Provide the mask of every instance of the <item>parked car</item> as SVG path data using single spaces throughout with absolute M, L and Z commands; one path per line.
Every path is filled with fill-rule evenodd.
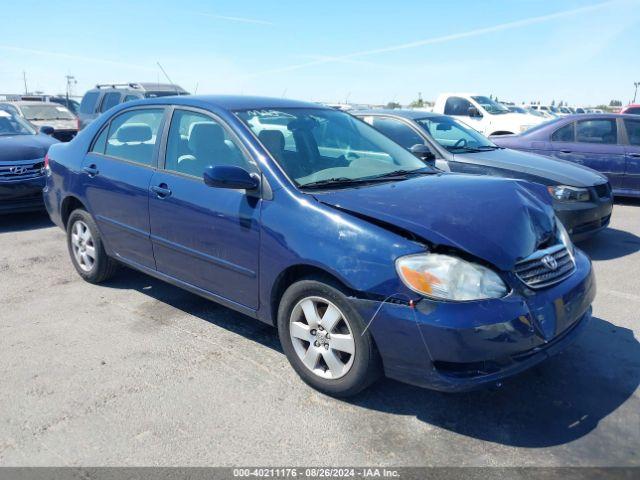
M 86 92 L 80 104 L 78 118 L 79 116 L 79 129 L 84 128 L 102 113 L 121 103 L 146 98 L 153 98 L 177 95 L 188 95 L 189 93 L 178 85 L 172 84 L 150 83 L 127 83 L 125 84 L 99 84 L 94 88 Z
M 609 180 L 615 195 L 640 197 L 640 119 L 635 115 L 612 114 L 582 114 L 564 117 L 539 126 L 521 135 L 491 138 L 493 142 L 503 147 L 535 153 L 568 161 L 594 169 L 606 175 Z
M 74 138 L 78 130 L 78 126 L 77 118 L 65 107 L 54 103 L 50 103 L 39 101 L 11 101 L 9 102 L 0 102 L 0 109 L 6 110 L 22 117 L 35 127 L 35 129 L 45 126 L 53 128 L 52 136 L 57 139 L 63 142 L 67 142 Z
M 640 104 L 629 104 L 620 111 L 621 114 L 631 114 L 640 115 Z
M 542 122 L 541 118 L 528 114 L 512 113 L 504 106 L 486 96 L 471 94 L 457 93 L 459 94 L 443 94 L 438 97 L 433 108 L 433 112 L 453 116 L 485 135 L 498 135 L 520 133 Z
M 17 114 L 4 110 L 0 106 L 0 214 L 40 210 L 44 209 L 42 192 L 45 182 L 44 159 L 49 147 L 58 141 L 48 135 L 39 133 L 27 122 Z
M 613 196 L 606 177 L 596 171 L 567 162 L 502 148 L 472 129 L 450 117 L 407 110 L 368 110 L 353 113 L 410 151 L 422 146 L 427 146 L 429 156 L 441 170 L 462 173 L 488 175 L 527 180 L 545 185 L 552 200 L 555 211 L 574 241 L 582 240 L 605 228 L 609 223 L 613 206 Z
M 18 100 L 29 101 L 50 102 L 59 104 L 64 106 L 74 114 L 77 116 L 80 103 L 73 98 L 62 95 L 29 94 L 16 94 L 12 95 L 0 95 L 0 100 Z
M 283 350 L 297 373 L 314 388 L 335 396 L 353 395 L 376 379 L 382 369 L 391 378 L 448 392 L 488 385 L 528 368 L 570 344 L 589 321 L 596 286 L 589 258 L 573 245 L 563 225 L 556 218 L 545 186 L 503 178 L 449 174 L 437 171 L 370 126 L 347 113 L 311 103 L 282 99 L 229 96 L 193 97 L 185 96 L 137 101 L 119 105 L 83 130 L 71 144 L 54 145 L 49 152 L 45 202 L 52 220 L 66 231 L 71 261 L 82 278 L 97 284 L 113 275 L 119 262 L 278 327 Z

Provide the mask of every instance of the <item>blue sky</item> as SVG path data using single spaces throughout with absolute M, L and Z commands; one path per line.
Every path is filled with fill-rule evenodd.
M 251 94 L 287 97 L 317 101 L 349 101 L 359 103 L 410 102 L 420 91 L 424 99 L 433 99 L 442 91 L 469 91 L 497 95 L 500 99 L 520 101 L 563 99 L 573 104 L 596 104 L 618 99 L 627 102 L 633 95 L 633 81 L 640 81 L 640 0 L 406 1 L 334 1 L 214 1 L 196 0 L 112 1 L 60 0 L 53 2 L 3 0 L 0 45 L 0 93 L 24 91 L 22 72 L 26 72 L 29 90 L 63 92 L 67 73 L 77 77 L 76 92 L 80 94 L 98 82 L 165 81 L 155 62 L 160 61 L 173 81 L 194 92 Z

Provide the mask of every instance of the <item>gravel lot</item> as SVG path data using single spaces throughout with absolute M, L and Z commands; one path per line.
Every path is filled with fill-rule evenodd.
M 617 203 L 610 229 L 582 246 L 594 259 L 599 289 L 594 308 L 595 317 L 587 332 L 568 350 L 495 390 L 453 395 L 441 394 L 385 380 L 349 402 L 334 400 L 313 391 L 299 380 L 280 351 L 275 329 L 139 273 L 124 269 L 111 283 L 97 287 L 81 281 L 68 259 L 63 233 L 42 215 L 0 217 L 0 379 L 0 465 L 273 465 L 414 465 L 520 465 L 543 466 L 586 465 L 640 465 L 640 244 L 640 202 Z

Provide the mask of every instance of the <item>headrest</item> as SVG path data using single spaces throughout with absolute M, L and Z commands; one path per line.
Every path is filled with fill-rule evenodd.
M 261 130 L 258 136 L 261 143 L 272 153 L 276 152 L 280 152 L 284 150 L 285 144 L 285 140 L 284 136 L 282 132 L 278 130 Z
M 192 150 L 196 151 L 200 149 L 211 149 L 222 148 L 226 146 L 225 141 L 225 135 L 221 126 L 211 122 L 201 122 L 192 124 L 190 128 L 188 145 Z
M 146 124 L 125 124 L 118 128 L 116 135 L 116 139 L 120 142 L 124 143 L 135 142 L 145 142 L 152 139 L 152 130 L 150 126 Z

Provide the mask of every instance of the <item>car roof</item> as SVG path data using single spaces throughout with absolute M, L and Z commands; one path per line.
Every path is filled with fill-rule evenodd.
M 444 116 L 443 114 L 430 112 L 421 110 L 399 109 L 369 109 L 365 110 L 357 110 L 348 112 L 354 115 L 384 115 L 400 117 L 413 120 L 425 118 L 438 117 Z
M 276 98 L 256 96 L 224 95 L 178 95 L 172 96 L 140 100 L 133 102 L 128 102 L 121 105 L 148 104 L 168 104 L 201 107 L 211 106 L 226 110 L 264 109 L 267 108 L 309 108 L 327 110 L 334 110 L 330 108 L 316 103 L 280 98 Z

